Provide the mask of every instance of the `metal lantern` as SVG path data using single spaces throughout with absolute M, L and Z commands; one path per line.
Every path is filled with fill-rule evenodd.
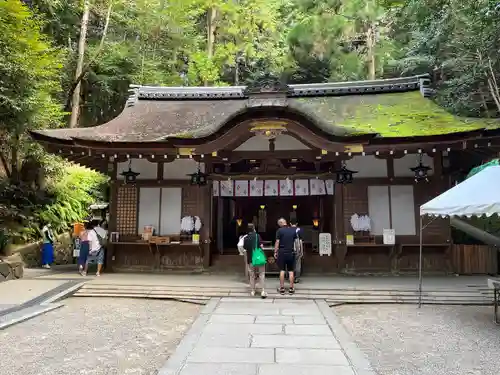
M 352 183 L 353 179 L 353 175 L 359 172 L 350 170 L 346 167 L 345 163 L 343 163 L 341 169 L 336 171 L 336 183 L 341 184 L 345 184 Z
M 428 173 L 430 169 L 433 169 L 428 166 L 423 165 L 422 160 L 422 155 L 420 155 L 419 162 L 419 164 L 415 167 L 409 169 L 414 173 L 415 177 L 415 182 L 419 182 L 425 180 L 426 182 L 430 181 L 428 179 Z
M 191 177 L 191 182 L 190 180 L 191 185 L 203 186 L 207 184 L 207 174 L 203 173 L 200 168 L 200 164 L 198 164 L 198 171 L 192 174 L 189 174 L 187 175 Z
M 121 172 L 121 175 L 124 176 L 125 182 L 127 184 L 134 183 L 139 175 L 140 175 L 140 173 L 132 171 L 131 166 L 132 160 L 129 160 L 129 166 L 127 171 L 125 171 Z

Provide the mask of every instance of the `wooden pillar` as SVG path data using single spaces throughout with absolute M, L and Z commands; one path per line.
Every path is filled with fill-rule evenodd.
M 394 159 L 393 157 L 389 157 L 386 159 L 387 165 L 387 175 L 391 182 L 393 180 L 395 176 L 394 165 Z
M 342 270 L 345 266 L 345 258 L 347 250 L 345 243 L 344 216 L 344 194 L 345 186 L 342 184 L 337 184 L 336 182 L 334 193 L 335 224 L 335 255 L 337 259 L 338 263 L 338 271 Z
M 203 225 L 201 231 L 201 237 L 203 253 L 203 268 L 208 269 L 211 264 L 211 244 L 212 222 L 212 181 L 209 181 L 207 185 L 203 187 L 201 193 L 201 210 L 202 221 Z M 208 161 L 205 165 L 205 173 L 210 174 L 213 170 L 213 165 Z
M 158 162 L 157 165 L 157 179 L 158 181 L 162 181 L 164 178 L 164 163 L 162 162 Z
M 344 213 L 345 186 L 342 184 L 335 183 L 334 188 L 334 208 L 335 236 L 334 234 L 335 241 L 335 245 L 334 250 L 338 265 L 338 272 L 345 268 L 345 258 L 347 250 L 345 242 Z M 335 163 L 336 170 L 340 170 L 342 165 L 340 160 Z
M 200 214 L 202 222 L 201 234 L 200 238 L 202 246 L 203 254 L 203 268 L 207 270 L 209 266 L 210 268 L 211 261 L 210 257 L 211 253 L 210 248 L 210 238 L 211 216 L 211 197 L 212 193 L 211 184 L 206 185 L 208 186 L 199 187 L 198 205 L 201 210 Z
M 109 211 L 108 234 L 108 239 L 111 232 L 115 232 L 117 229 L 117 202 L 118 188 L 119 184 L 117 180 L 117 163 L 116 160 L 113 164 L 113 168 L 110 174 L 110 194 Z M 111 241 L 108 241 L 108 245 L 107 249 L 106 258 L 107 272 L 112 272 L 113 270 L 115 246 Z

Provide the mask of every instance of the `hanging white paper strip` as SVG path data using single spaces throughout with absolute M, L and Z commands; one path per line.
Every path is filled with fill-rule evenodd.
M 249 193 L 249 181 L 247 180 L 238 180 L 236 181 L 235 182 L 235 197 L 248 197 Z
M 320 180 L 320 182 L 318 186 L 318 195 L 326 195 L 326 189 L 325 182 L 324 180 Z
M 224 180 L 220 182 L 220 196 L 225 197 L 229 197 L 234 195 L 234 189 L 233 191 L 234 185 L 232 180 Z
M 264 195 L 267 196 L 278 196 L 278 189 L 279 183 L 278 185 L 278 180 L 266 180 L 265 182 Z
M 294 189 L 293 188 L 293 181 L 289 179 L 285 179 L 287 180 L 280 180 L 279 183 L 279 195 L 282 196 L 293 196 Z
M 325 180 L 326 189 L 326 193 L 329 195 L 334 195 L 334 181 L 332 180 Z
M 325 184 L 324 180 L 316 179 L 311 179 L 310 182 L 310 195 L 325 195 L 326 193 Z
M 213 196 L 219 196 L 220 193 L 219 192 L 220 188 L 219 190 L 219 181 L 213 181 L 212 186 Z
M 295 196 L 304 196 L 309 195 L 309 180 L 295 180 Z
M 264 182 L 265 181 L 259 180 L 251 180 L 250 183 L 250 196 L 263 196 Z

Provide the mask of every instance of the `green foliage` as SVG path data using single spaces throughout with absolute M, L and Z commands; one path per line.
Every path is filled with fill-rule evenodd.
M 34 219 L 40 223 L 50 223 L 56 232 L 61 232 L 68 228 L 68 226 L 76 222 L 83 220 L 89 213 L 88 209 L 90 205 L 96 201 L 102 201 L 103 197 L 103 188 L 107 180 L 104 176 L 96 172 L 91 171 L 86 168 L 74 165 L 67 165 L 62 168 L 63 172 L 61 175 L 52 177 L 49 181 L 49 191 L 52 193 L 54 198 L 52 203 L 47 205 L 41 210 L 34 213 Z
M 500 56 L 498 52 L 500 48 L 500 6 L 498 1 L 482 0 L 461 2 L 456 0 L 411 0 L 399 8 L 395 16 L 395 30 L 406 55 L 395 63 L 400 72 L 404 74 L 419 72 L 428 72 L 432 74 L 438 90 L 438 102 L 458 114 L 476 117 L 496 117 L 500 112 L 500 93 L 498 89 L 500 78 Z
M 134 1 L 114 0 L 107 34 L 100 46 L 109 0 L 92 0 L 85 56 L 86 63 L 98 53 L 82 82 L 81 126 L 91 126 L 107 122 L 122 110 L 130 83 L 149 85 L 230 85 L 250 82 L 263 71 L 281 74 L 291 83 L 304 83 L 366 79 L 372 77 L 380 78 L 430 72 L 438 90 L 437 102 L 457 114 L 473 117 L 496 117 L 500 103 L 495 103 L 495 88 L 490 88 L 488 80 L 493 70 L 499 83 L 499 9 L 497 1 L 419 0 L 240 0 L 236 2 L 220 0 L 140 0 Z M 63 53 L 62 87 L 66 92 L 73 82 L 82 9 L 80 3 L 57 0 L 32 0 L 37 15 L 45 20 L 41 25 Z M 209 44 L 208 25 L 215 31 L 213 41 Z
M 43 24 L 33 16 L 26 6 L 17 1 L 0 1 L 0 57 L 0 84 L 0 125 L 2 130 L 8 132 L 13 130 L 15 134 L 20 135 L 30 126 L 43 127 L 57 125 L 62 115 L 59 104 L 53 99 L 52 95 L 60 90 L 59 81 L 59 76 L 62 63 L 60 52 L 52 47 L 49 39 L 40 30 Z
M 50 169 L 51 170 L 45 189 L 37 189 L 25 184 L 12 184 L 6 180 L 2 181 L 0 187 L 1 191 L 0 198 L 0 225 L 5 234 L 15 243 L 25 243 L 40 239 L 41 229 L 45 224 L 51 224 L 57 234 L 67 230 L 73 223 L 81 221 L 90 213 L 88 209 L 91 203 L 103 200 L 103 193 L 107 179 L 102 175 L 80 166 L 73 165 L 53 158 Z
M 63 115 L 60 105 L 55 98 L 60 90 L 60 76 L 62 65 L 62 50 L 53 47 L 49 38 L 41 32 L 44 23 L 35 17 L 27 7 L 18 1 L 0 1 L 0 137 L 1 145 L 0 150 L 3 166 L 9 176 L 13 181 L 18 182 L 21 158 L 30 152 L 30 144 L 27 140 L 27 131 L 34 128 L 54 127 L 60 126 Z

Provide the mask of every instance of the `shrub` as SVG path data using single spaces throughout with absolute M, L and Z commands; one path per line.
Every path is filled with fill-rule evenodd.
M 61 233 L 68 230 L 73 223 L 81 221 L 89 214 L 89 206 L 96 201 L 102 201 L 107 181 L 106 177 L 99 173 L 83 167 L 58 160 L 52 160 L 49 165 L 45 165 L 48 174 L 44 188 L 39 187 L 28 184 L 13 184 L 6 180 L 0 181 L 0 252 L 2 252 L 2 244 L 10 242 L 17 244 L 32 242 L 41 239 L 41 228 L 46 224 L 51 224 L 55 233 Z

